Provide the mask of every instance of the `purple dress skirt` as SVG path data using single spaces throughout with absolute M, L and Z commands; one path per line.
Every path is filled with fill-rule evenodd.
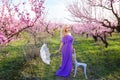
M 73 41 L 73 37 L 70 35 L 66 35 L 66 36 L 62 38 L 62 44 L 63 42 L 62 51 L 62 63 L 60 67 L 56 73 L 56 77 L 57 76 L 69 77 L 70 74 L 72 69 L 72 54 L 73 48 L 72 50 Z

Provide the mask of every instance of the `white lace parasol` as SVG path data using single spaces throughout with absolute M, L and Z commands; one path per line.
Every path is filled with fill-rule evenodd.
M 47 44 L 44 43 L 41 48 L 40 51 L 40 56 L 43 62 L 47 64 L 50 64 L 50 56 L 49 47 L 48 49 Z

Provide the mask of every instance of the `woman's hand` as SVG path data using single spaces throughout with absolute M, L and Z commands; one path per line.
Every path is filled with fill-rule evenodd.
M 56 50 L 56 53 L 59 53 L 60 51 L 61 50 Z
M 75 52 L 75 48 L 73 48 L 73 54 Z

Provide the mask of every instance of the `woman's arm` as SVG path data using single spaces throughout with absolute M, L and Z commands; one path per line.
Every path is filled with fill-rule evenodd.
M 72 48 L 73 54 L 75 51 L 75 49 L 73 45 L 74 44 L 74 40 L 73 40 L 72 44 Z
M 61 41 L 60 46 L 58 51 L 60 52 L 62 48 L 63 44 L 63 41 L 62 43 Z
M 72 49 L 74 54 L 75 49 L 72 44 Z

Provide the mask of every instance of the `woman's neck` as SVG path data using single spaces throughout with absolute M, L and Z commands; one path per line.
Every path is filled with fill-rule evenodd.
M 67 32 L 66 35 L 71 35 L 71 33 L 69 32 Z

